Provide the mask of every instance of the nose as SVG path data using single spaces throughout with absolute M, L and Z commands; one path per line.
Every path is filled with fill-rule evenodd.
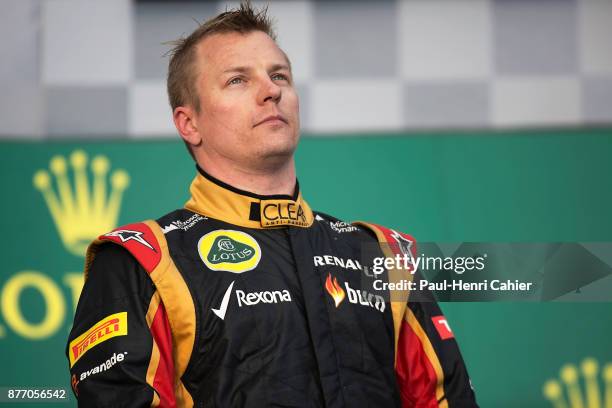
M 260 104 L 264 104 L 269 101 L 276 103 L 280 101 L 282 92 L 281 87 L 277 84 L 271 79 L 265 79 L 260 87 L 258 99 Z

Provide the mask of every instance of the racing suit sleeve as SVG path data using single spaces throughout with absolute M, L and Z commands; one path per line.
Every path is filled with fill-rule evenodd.
M 476 399 L 466 367 L 451 329 L 431 292 L 426 288 L 420 289 L 420 281 L 424 278 L 417 269 L 413 276 L 411 270 L 389 268 L 389 282 L 400 282 L 405 279 L 413 281 L 417 290 L 396 290 L 391 296 L 395 299 L 392 304 L 395 335 L 396 359 L 395 370 L 403 408 L 477 408 Z M 390 257 L 409 255 L 413 258 L 417 256 L 417 247 L 415 239 L 411 236 L 379 225 L 361 222 L 354 223 L 368 228 L 376 237 L 385 256 Z
M 431 292 L 427 290 L 420 290 L 410 295 L 401 325 L 397 349 L 396 372 L 401 395 L 403 408 L 469 408 L 478 407 L 467 370 L 451 328 Z M 415 275 L 415 281 L 419 279 L 419 271 Z
M 128 407 L 173 406 L 172 384 L 173 372 L 169 325 L 159 295 L 145 270 L 127 250 L 116 244 L 107 243 L 100 246 L 91 266 L 78 303 L 73 326 L 69 336 L 66 351 L 70 365 L 71 385 L 80 407 L 110 407 L 117 408 Z

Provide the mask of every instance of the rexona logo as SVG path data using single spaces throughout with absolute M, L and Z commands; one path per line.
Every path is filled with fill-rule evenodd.
M 270 291 L 252 292 L 248 293 L 241 290 L 236 290 L 236 294 L 238 301 L 239 308 L 244 305 L 248 306 L 252 306 L 261 303 L 268 303 L 291 302 L 291 297 L 289 291 L 286 289 L 281 291 L 280 290 Z
M 599 363 L 593 358 L 589 357 L 584 359 L 579 367 L 573 364 L 567 364 L 562 367 L 559 372 L 559 380 L 555 379 L 550 379 L 544 383 L 542 392 L 545 398 L 548 399 L 552 407 L 579 408 L 608 408 L 612 406 L 612 362 L 609 362 L 600 368 Z
M 108 316 L 98 322 L 85 332 L 70 342 L 69 347 L 69 353 L 70 367 L 72 367 L 85 353 L 99 344 L 114 337 L 128 335 L 127 318 L 127 312 L 120 312 Z
M 259 245 L 255 239 L 248 234 L 240 231 L 230 230 L 215 230 L 201 237 L 198 243 L 198 251 L 201 258 L 205 265 L 210 269 L 216 271 L 226 271 L 236 273 L 242 273 L 254 269 L 258 264 L 261 258 L 261 250 Z
M 41 169 L 34 174 L 33 181 L 34 186 L 41 192 L 64 245 L 69 252 L 77 256 L 84 256 L 88 244 L 103 232 L 113 230 L 116 226 L 123 193 L 128 187 L 130 178 L 127 172 L 123 170 L 116 170 L 109 174 L 110 163 L 107 157 L 101 155 L 95 156 L 90 164 L 86 153 L 81 150 L 74 150 L 67 161 L 64 157 L 58 155 L 51 158 L 49 165 L 49 171 Z M 94 177 L 90 180 L 88 176 L 90 169 Z M 107 184 L 110 184 L 110 192 L 107 193 Z M 74 186 L 71 186 L 70 180 L 74 180 Z M 69 163 L 73 172 L 69 172 Z M 52 186 L 57 185 L 57 192 Z
M 347 282 L 344 283 L 344 289 L 339 285 L 337 279 L 329 273 L 325 283 L 325 288 L 334 301 L 337 309 L 346 297 L 350 303 L 373 308 L 383 313 L 385 309 L 385 302 L 382 296 L 369 293 L 364 290 L 359 290 L 351 288 Z
M 283 290 L 253 292 L 246 292 L 242 290 L 236 290 L 235 292 L 239 307 L 248 306 L 253 306 L 261 303 L 268 304 L 274 304 L 282 302 L 291 302 L 292 300 L 289 290 L 285 289 Z M 231 297 L 232 291 L 235 281 L 232 281 L 225 292 L 219 308 L 218 309 L 214 308 L 210 309 L 221 319 L 224 320 Z

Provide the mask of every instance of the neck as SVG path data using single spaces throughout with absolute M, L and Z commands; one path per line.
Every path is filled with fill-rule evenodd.
M 235 163 L 223 162 L 219 162 L 198 158 L 197 163 L 205 172 L 217 179 L 238 189 L 243 190 L 259 195 L 293 195 L 296 184 L 296 177 L 295 166 L 293 156 L 289 160 L 282 164 L 275 166 L 263 166 L 260 168 L 248 168 L 240 166 Z

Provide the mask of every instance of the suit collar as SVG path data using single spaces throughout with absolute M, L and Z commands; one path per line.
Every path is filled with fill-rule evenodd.
M 299 185 L 297 180 L 293 196 L 287 195 L 260 195 L 238 189 L 223 182 L 206 173 L 198 166 L 198 172 L 190 187 L 191 197 L 185 205 L 186 209 L 203 215 L 237 225 L 249 228 L 269 228 L 287 226 L 310 227 L 314 220 L 312 211 L 302 196 L 299 190 Z

